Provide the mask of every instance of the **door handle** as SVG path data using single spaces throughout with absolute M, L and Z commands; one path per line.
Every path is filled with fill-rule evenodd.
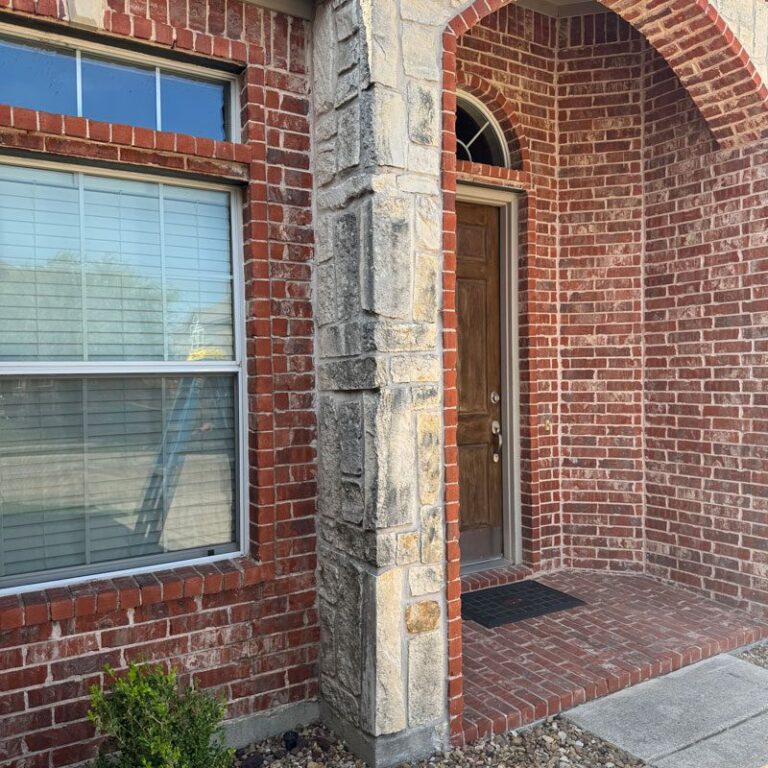
M 498 463 L 500 459 L 500 455 L 502 450 L 503 444 L 502 428 L 500 422 L 494 419 L 491 424 L 491 432 L 496 438 L 496 446 L 493 455 L 493 459 L 494 463 Z

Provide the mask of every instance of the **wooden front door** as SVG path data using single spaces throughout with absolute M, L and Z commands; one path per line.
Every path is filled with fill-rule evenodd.
M 497 207 L 457 202 L 457 279 L 456 284 L 458 367 L 458 453 L 460 492 L 460 540 L 462 563 L 493 559 L 503 555 L 502 450 L 500 273 L 500 215 Z

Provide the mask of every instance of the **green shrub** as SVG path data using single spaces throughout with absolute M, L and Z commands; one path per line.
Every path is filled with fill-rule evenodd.
M 221 722 L 225 708 L 223 702 L 215 699 L 208 693 L 191 686 L 183 693 L 179 693 L 175 670 L 167 672 L 160 666 L 131 664 L 126 674 L 119 677 L 110 667 L 106 671 L 112 687 L 107 693 L 95 686 L 91 689 L 91 705 L 89 717 L 99 731 L 109 737 L 94 764 L 94 768 L 228 768 L 232 765 L 234 751 L 223 746 Z

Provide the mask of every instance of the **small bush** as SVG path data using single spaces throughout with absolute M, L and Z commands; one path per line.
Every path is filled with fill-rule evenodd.
M 91 691 L 91 707 L 88 715 L 99 731 L 109 737 L 92 768 L 228 768 L 232 765 L 234 750 L 224 748 L 221 724 L 225 706 L 208 693 L 191 686 L 183 693 L 179 694 L 175 670 L 167 672 L 160 666 L 132 664 L 124 676 L 119 676 L 109 667 L 106 671 L 112 687 L 108 693 L 94 686 Z

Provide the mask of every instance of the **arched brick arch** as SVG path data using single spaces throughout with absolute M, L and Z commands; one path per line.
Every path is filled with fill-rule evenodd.
M 768 136 L 768 91 L 748 54 L 709 0 L 678 0 L 672 3 L 660 3 L 656 0 L 600 0 L 606 9 L 616 13 L 637 29 L 664 58 L 686 88 L 722 147 L 745 146 Z M 508 4 L 511 0 L 477 0 L 450 22 L 444 36 L 457 38 L 476 25 L 483 18 Z M 445 51 L 450 58 L 450 45 Z
M 457 73 L 456 87 L 458 91 L 463 91 L 477 98 L 494 116 L 502 130 L 509 150 L 511 167 L 528 171 L 530 158 L 526 139 L 521 130 L 521 126 L 512 102 L 500 91 L 489 82 L 473 74 L 461 71 Z

